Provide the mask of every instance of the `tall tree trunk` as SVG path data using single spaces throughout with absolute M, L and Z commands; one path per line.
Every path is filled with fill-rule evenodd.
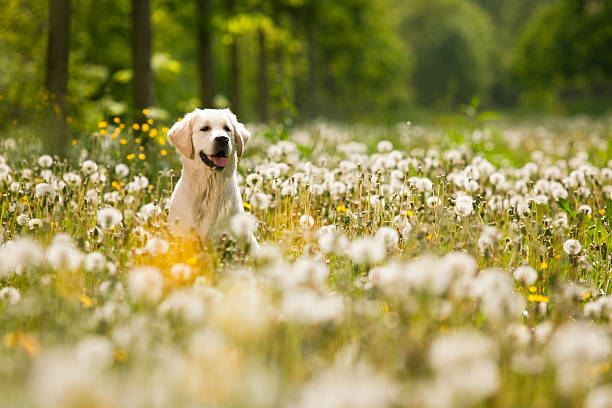
M 140 110 L 152 106 L 153 102 L 151 56 L 151 36 L 150 13 L 150 0 L 132 0 L 132 54 L 134 75 L 133 78 L 133 95 L 135 107 Z
M 230 47 L 230 99 L 232 111 L 238 116 L 242 113 L 240 90 L 240 79 L 237 37 L 234 37 Z M 231 19 L 235 13 L 235 0 L 227 0 L 228 13 Z
M 308 101 L 308 105 L 309 114 L 314 117 L 318 115 L 318 100 L 317 95 L 318 91 L 316 57 L 316 52 L 313 25 L 309 25 L 307 34 L 308 50 L 308 88 L 307 92 L 309 96 Z
M 212 107 L 214 94 L 213 83 L 212 47 L 211 24 L 212 11 L 211 0 L 198 0 L 198 35 L 199 51 L 198 55 L 199 59 L 200 95 L 201 100 L 203 107 Z
M 66 97 L 67 93 L 69 48 L 70 38 L 70 0 L 49 0 L 49 29 L 47 51 L 47 58 L 45 86 L 49 94 L 53 110 L 50 131 L 51 147 L 60 152 L 64 151 L 67 146 L 68 128 L 66 123 L 67 109 Z
M 261 28 L 258 33 L 259 50 L 258 67 L 258 99 L 257 103 L 259 120 L 262 122 L 267 122 L 269 118 L 269 111 L 268 107 L 269 97 L 268 69 L 268 65 L 266 49 L 266 43 L 264 31 Z

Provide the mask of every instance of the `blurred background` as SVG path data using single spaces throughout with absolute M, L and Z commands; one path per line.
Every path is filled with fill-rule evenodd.
M 606 113 L 612 101 L 612 0 L 159 0 L 2 0 L 0 19 L 0 132 L 5 133 L 16 126 L 38 126 L 37 134 L 90 131 L 102 120 L 115 117 L 136 121 L 144 108 L 150 108 L 147 116 L 168 123 L 196 107 L 231 107 L 243 121 L 290 124 L 316 119 L 378 123 L 415 119 L 432 120 L 451 111 L 488 110 L 514 115 L 591 113 Z

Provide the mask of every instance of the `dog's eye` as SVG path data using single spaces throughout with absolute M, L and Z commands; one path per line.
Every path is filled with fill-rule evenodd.
M 225 131 L 227 132 L 231 132 L 230 128 L 226 125 L 224 128 Z
M 211 130 L 210 126 L 206 125 L 208 126 L 204 126 L 201 130 L 205 132 L 207 132 Z

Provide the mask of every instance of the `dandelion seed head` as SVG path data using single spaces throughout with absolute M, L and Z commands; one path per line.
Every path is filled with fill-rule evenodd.
M 53 163 L 53 158 L 49 155 L 46 154 L 41 156 L 38 159 L 38 163 L 41 167 L 46 168 L 50 167 Z
M 98 224 L 102 229 L 107 230 L 115 228 L 122 220 L 123 218 L 122 212 L 117 209 L 112 207 L 106 207 L 98 210 L 97 215 L 97 220 Z
M 576 255 L 580 253 L 582 249 L 582 247 L 579 241 L 575 239 L 569 239 L 564 242 L 563 246 L 563 250 L 566 254 L 571 255 Z
M 257 220 L 249 213 L 239 213 L 232 217 L 230 224 L 231 231 L 236 238 L 246 238 L 256 230 L 257 226 Z

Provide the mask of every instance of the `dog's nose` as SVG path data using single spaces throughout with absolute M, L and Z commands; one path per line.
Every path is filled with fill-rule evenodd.
M 215 143 L 222 146 L 227 146 L 229 143 L 229 137 L 225 136 L 216 136 L 214 139 Z

